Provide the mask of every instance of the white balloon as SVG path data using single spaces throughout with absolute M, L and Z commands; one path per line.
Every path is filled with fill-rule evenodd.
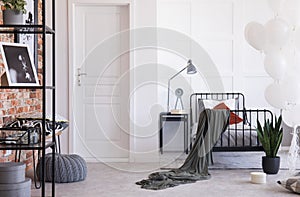
M 247 24 L 244 31 L 245 37 L 245 38 L 250 45 L 254 48 L 258 50 L 263 50 L 264 47 L 266 42 L 266 36 L 264 28 L 264 26 L 256 22 L 251 22 Z
M 272 83 L 265 89 L 265 93 L 264 95 L 267 102 L 272 106 L 279 109 L 285 109 L 286 107 L 286 103 L 284 99 L 283 90 L 283 89 L 279 83 Z
M 268 42 L 273 45 L 279 47 L 280 47 L 284 46 L 287 42 L 289 38 L 290 33 L 290 29 L 288 23 L 284 20 L 279 18 L 275 18 L 268 21 L 265 26 L 265 30 Z
M 286 0 L 268 0 L 269 5 L 272 10 L 277 14 L 281 11 L 282 8 L 284 3 L 285 3 Z
M 287 61 L 284 55 L 279 51 L 277 52 L 271 52 L 266 54 L 264 62 L 264 66 L 267 73 L 275 80 L 282 80 L 285 75 L 287 68 Z
M 288 126 L 293 127 L 297 125 L 300 125 L 300 105 L 298 105 L 294 106 L 289 110 L 283 110 L 282 115 L 283 120 Z
M 300 51 L 300 27 L 297 27 L 296 31 L 295 32 L 295 44 L 296 48 Z
M 300 84 L 298 79 L 296 78 L 299 76 L 293 75 L 295 76 L 288 75 L 287 74 L 285 78 L 282 82 L 282 86 L 283 90 L 284 99 L 287 103 L 288 104 L 292 104 L 294 105 L 299 103 L 300 105 Z

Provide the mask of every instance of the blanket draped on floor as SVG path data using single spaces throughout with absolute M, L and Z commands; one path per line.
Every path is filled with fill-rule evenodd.
M 210 175 L 208 171 L 208 167 L 210 159 L 210 154 L 213 147 L 219 138 L 221 134 L 225 131 L 229 123 L 229 110 L 214 110 L 206 109 L 200 114 L 199 118 L 199 122 L 197 130 L 196 138 L 192 148 L 183 165 L 179 168 L 168 171 L 156 172 L 149 175 L 148 179 L 142 180 L 136 183 L 137 185 L 141 185 L 141 188 L 154 190 L 158 190 L 176 186 L 180 184 L 192 183 L 201 180 L 205 180 L 210 178 Z

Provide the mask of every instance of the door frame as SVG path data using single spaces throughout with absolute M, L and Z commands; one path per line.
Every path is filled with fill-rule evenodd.
M 73 24 L 73 12 L 76 6 L 81 5 L 87 5 L 110 6 L 128 6 L 129 20 L 129 29 L 133 28 L 134 17 L 133 4 L 132 0 L 68 0 L 68 37 L 69 43 L 68 47 L 69 55 L 69 63 L 68 67 L 69 73 L 69 82 L 68 86 L 69 90 L 69 119 L 71 120 L 69 124 L 69 136 L 68 134 L 69 142 L 69 152 L 74 154 L 75 146 L 75 127 L 73 111 L 73 102 L 72 98 L 74 93 L 73 89 L 75 84 L 75 72 L 73 65 L 74 65 L 73 61 L 74 55 L 73 47 L 74 39 L 72 31 L 74 27 Z M 129 132 L 129 156 L 128 161 L 134 161 L 134 153 L 133 149 L 135 140 L 132 134 L 134 133 L 134 127 L 129 119 L 130 122 L 129 127 L 130 134 Z M 130 52 L 129 59 L 129 69 L 131 69 L 132 63 L 134 59 L 134 55 Z M 133 89 L 132 78 L 133 80 L 133 75 L 130 75 L 129 84 L 129 93 Z M 130 103 L 130 114 L 133 119 L 134 116 L 134 108 Z M 129 39 L 132 38 L 129 34 Z M 132 97 L 131 100 L 135 100 Z M 133 42 L 129 42 L 130 44 Z

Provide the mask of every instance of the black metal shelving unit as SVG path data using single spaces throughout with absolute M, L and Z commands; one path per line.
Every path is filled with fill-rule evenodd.
M 34 24 L 24 25 L 0 25 L 0 34 L 12 34 L 16 35 L 21 34 L 31 34 L 42 35 L 42 60 L 43 64 L 42 75 L 43 77 L 41 86 L 0 86 L 0 89 L 21 89 L 42 90 L 42 129 L 41 142 L 37 144 L 20 145 L 18 144 L 0 144 L 0 150 L 14 150 L 18 151 L 25 150 L 37 150 L 41 151 L 41 174 L 40 178 L 41 188 L 41 196 L 46 196 L 45 179 L 45 159 L 46 149 L 51 148 L 52 150 L 52 190 L 51 192 L 53 197 L 55 196 L 55 177 L 54 179 L 55 171 L 55 148 L 56 146 L 55 131 L 53 126 L 52 131 L 52 136 L 50 141 L 46 141 L 46 104 L 50 104 L 46 102 L 47 95 L 50 91 L 51 96 L 52 110 L 52 125 L 55 125 L 55 112 L 56 104 L 55 97 L 56 99 L 55 86 L 56 86 L 55 79 L 56 66 L 55 63 L 55 20 L 55 0 L 49 0 L 52 4 L 52 28 L 46 25 L 46 0 L 41 0 L 42 7 L 41 8 L 41 24 L 38 24 L 38 0 L 31 0 L 34 1 L 35 18 Z M 51 65 L 46 65 L 46 40 L 47 36 L 51 36 L 52 54 L 52 61 Z M 51 84 L 49 85 L 45 82 L 47 82 L 46 77 L 47 79 L 46 71 L 48 66 L 51 66 L 52 74 Z M 35 38 L 35 42 L 37 41 Z

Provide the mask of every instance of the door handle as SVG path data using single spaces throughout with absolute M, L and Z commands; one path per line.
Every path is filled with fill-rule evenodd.
M 81 72 L 81 68 L 77 68 L 77 74 L 76 74 L 78 86 L 81 86 L 81 76 L 86 76 L 87 74 L 88 73 L 83 73 Z

